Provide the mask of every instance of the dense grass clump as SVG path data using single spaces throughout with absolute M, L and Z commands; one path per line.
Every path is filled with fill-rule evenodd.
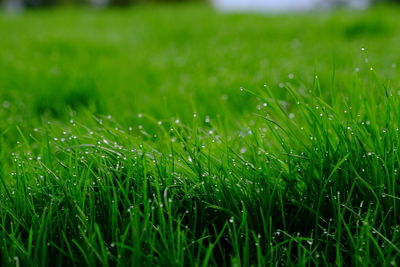
M 3 266 L 81 265 L 102 266 L 294 266 L 395 266 L 400 260 L 400 193 L 399 172 L 400 118 L 399 40 L 396 10 L 382 7 L 356 14 L 344 12 L 288 16 L 226 15 L 217 14 L 201 6 L 143 7 L 130 10 L 88 11 L 66 10 L 38 11 L 15 17 L 0 16 L 0 76 L 0 145 L 0 261 Z

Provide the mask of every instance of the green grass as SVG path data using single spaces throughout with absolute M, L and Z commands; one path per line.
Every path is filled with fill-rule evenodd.
M 398 7 L 378 7 L 362 12 L 339 11 L 324 13 L 268 16 L 235 14 L 219 14 L 202 5 L 144 6 L 125 10 L 115 9 L 99 11 L 70 9 L 35 11 L 13 16 L 0 13 L 0 266 L 82 265 L 101 266 L 349 266 L 396 266 L 400 260 L 400 132 L 400 25 L 398 21 Z

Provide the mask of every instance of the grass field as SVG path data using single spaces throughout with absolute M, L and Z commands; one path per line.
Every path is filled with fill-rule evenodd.
M 366 11 L 337 11 L 330 13 L 271 15 L 219 14 L 203 5 L 178 6 L 145 6 L 128 9 L 95 10 L 73 9 L 37 10 L 18 15 L 0 15 L 0 265 L 5 266 L 154 266 L 397 266 L 400 261 L 400 132 L 400 25 L 398 21 L 399 7 L 383 6 Z

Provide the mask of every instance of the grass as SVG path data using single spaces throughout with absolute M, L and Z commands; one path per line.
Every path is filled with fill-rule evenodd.
M 32 11 L 16 16 L 0 14 L 0 178 L 0 261 L 3 266 L 83 265 L 118 266 L 315 266 L 396 266 L 400 260 L 400 189 L 399 176 L 400 58 L 398 8 L 383 6 L 362 12 L 338 11 L 327 13 L 264 16 L 236 14 L 219 14 L 202 5 L 146 6 L 123 10 L 115 9 L 101 11 L 72 9 Z

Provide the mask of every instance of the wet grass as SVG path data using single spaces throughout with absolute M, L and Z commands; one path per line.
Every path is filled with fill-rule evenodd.
M 400 28 L 395 7 L 379 7 L 363 12 L 338 11 L 331 13 L 263 16 L 234 14 L 222 15 L 202 6 L 147 6 L 123 10 L 58 10 L 36 11 L 14 16 L 0 14 L 0 177 L 0 261 L 3 266 L 81 265 L 122 266 L 251 266 L 331 266 L 395 266 L 400 261 L 399 180 L 400 52 Z

